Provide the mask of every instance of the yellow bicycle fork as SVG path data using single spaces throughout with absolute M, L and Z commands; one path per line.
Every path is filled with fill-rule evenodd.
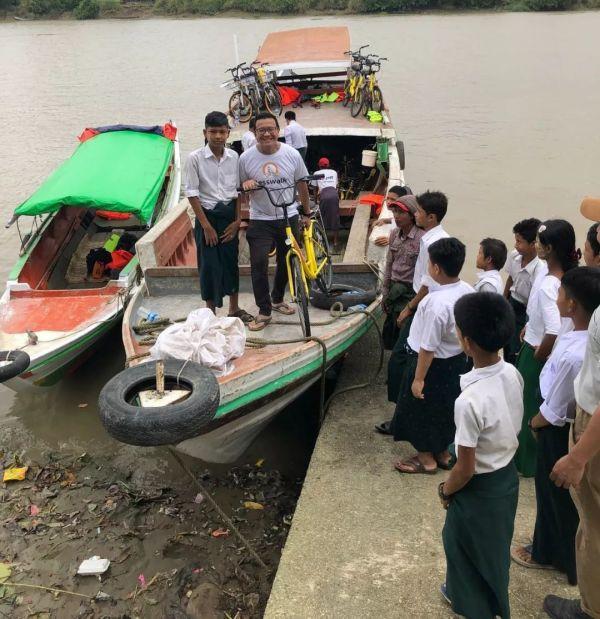
M 291 266 L 291 256 L 296 255 L 300 261 L 302 282 L 308 296 L 309 294 L 309 288 L 306 280 L 314 281 L 328 262 L 326 258 L 319 264 L 317 264 L 315 249 L 312 235 L 314 222 L 311 220 L 309 224 L 303 228 L 303 233 L 304 254 L 298 244 L 290 226 L 286 226 L 286 234 L 287 238 L 286 243 L 291 247 L 286 255 L 286 265 L 291 296 L 295 301 L 296 295 L 295 284 L 292 273 Z

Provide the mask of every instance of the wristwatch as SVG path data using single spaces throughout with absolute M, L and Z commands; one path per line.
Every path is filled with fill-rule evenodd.
M 443 490 L 445 482 L 441 482 L 438 486 L 438 495 L 441 500 L 446 502 L 451 500 L 452 496 L 453 495 L 446 495 Z

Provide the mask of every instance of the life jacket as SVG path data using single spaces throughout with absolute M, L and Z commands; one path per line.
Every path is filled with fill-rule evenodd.
M 107 269 L 116 270 L 121 270 L 130 262 L 134 255 L 131 253 L 123 249 L 117 249 L 111 253 L 111 262 L 105 265 Z
M 130 218 L 131 214 L 129 213 L 116 212 L 101 210 L 97 210 L 96 215 L 101 218 L 107 220 L 126 220 Z

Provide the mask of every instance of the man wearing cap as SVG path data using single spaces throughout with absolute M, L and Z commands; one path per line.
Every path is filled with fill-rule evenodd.
M 581 370 L 574 382 L 576 405 L 576 415 L 573 425 L 568 454 L 556 462 L 550 477 L 558 487 L 569 488 L 580 517 L 580 522 L 576 537 L 576 555 L 577 577 L 581 600 L 574 600 L 552 595 L 545 596 L 544 609 L 549 616 L 555 619 L 600 619 L 600 327 L 600 308 L 596 308 L 588 327 L 588 341 Z M 581 206 L 581 213 L 593 221 L 600 221 L 600 199 L 585 198 Z M 600 226 L 597 239 L 600 243 Z
M 330 162 L 328 158 L 323 157 L 318 160 L 318 171 L 314 173 L 323 177 L 313 182 L 317 189 L 317 200 L 319 204 L 324 226 L 327 232 L 331 234 L 334 251 L 337 247 L 340 222 L 339 207 L 338 180 L 338 175 L 336 171 L 330 168 Z

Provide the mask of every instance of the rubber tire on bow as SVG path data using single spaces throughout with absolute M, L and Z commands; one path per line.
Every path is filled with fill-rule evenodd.
M 354 98 L 353 98 L 350 112 L 352 117 L 356 117 L 360 114 L 364 104 L 364 93 L 362 87 L 360 90 L 356 90 L 354 94 Z
M 220 401 L 219 385 L 214 374 L 210 369 L 195 362 L 169 359 L 164 362 L 165 388 L 172 388 L 178 384 L 190 390 L 190 394 L 185 400 L 169 405 L 154 408 L 138 406 L 131 403 L 132 398 L 142 390 L 155 388 L 156 362 L 147 362 L 125 369 L 108 381 L 101 391 L 99 398 L 99 412 L 102 423 L 112 437 L 124 443 L 139 446 L 153 446 L 175 444 L 202 434 L 203 429 L 214 417 Z
M 235 101 L 237 98 L 238 102 L 237 107 L 241 107 L 242 103 L 246 102 L 243 109 L 247 109 L 248 113 L 243 115 L 240 113 L 239 117 L 239 121 L 244 123 L 249 121 L 252 116 L 254 111 L 251 99 L 244 92 L 240 91 L 235 91 L 231 96 L 229 100 L 228 107 L 230 115 L 235 118 L 236 114 L 235 110 L 236 108 Z
M 327 234 L 318 221 L 313 222 L 313 237 L 316 257 L 318 265 L 327 256 L 327 263 L 320 272 L 316 279 L 317 284 L 323 293 L 327 293 L 332 285 L 333 275 L 333 267 Z M 319 245 L 322 250 L 322 252 L 319 252 Z
M 335 303 L 341 303 L 345 311 L 350 307 L 361 304 L 368 306 L 376 299 L 377 295 L 376 290 L 365 290 L 358 287 L 340 284 L 333 284 L 327 294 L 316 288 L 311 289 L 310 301 L 313 306 L 320 309 L 330 310 Z
M 405 170 L 405 150 L 403 141 L 399 140 L 397 141 L 396 142 L 396 147 L 398 155 L 399 161 L 399 166 L 401 170 Z
M 26 352 L 19 350 L 14 350 L 10 351 L 0 351 L 0 362 L 10 361 L 11 363 L 8 364 L 0 363 L 0 384 L 15 377 L 24 372 L 29 367 L 30 361 L 30 357 Z
M 293 279 L 296 304 L 302 330 L 304 337 L 311 337 L 311 329 L 309 313 L 309 301 L 305 285 L 302 276 L 302 266 L 299 257 L 292 253 L 290 256 L 290 268 Z

